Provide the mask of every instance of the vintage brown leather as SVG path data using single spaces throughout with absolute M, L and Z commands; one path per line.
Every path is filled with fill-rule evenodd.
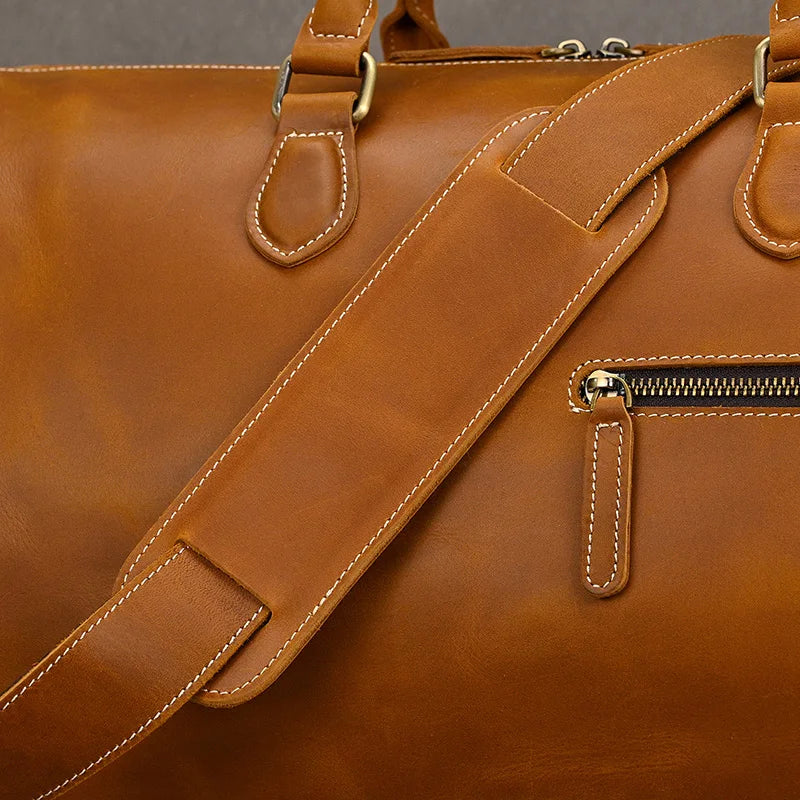
M 593 425 L 616 424 L 620 413 L 601 400 L 593 420 L 579 388 L 589 369 L 677 365 L 798 366 L 793 264 L 752 247 L 736 226 L 730 198 L 757 134 L 759 111 L 748 101 L 753 38 L 738 37 L 674 48 L 634 62 L 475 59 L 382 65 L 373 110 L 351 137 L 359 177 L 358 208 L 348 232 L 293 270 L 285 270 L 252 242 L 246 210 L 280 137 L 268 108 L 275 72 L 258 68 L 19 68 L 0 72 L 4 252 L 2 335 L 7 397 L 2 409 L 0 671 L 10 689 L 0 700 L 1 797 L 263 797 L 575 797 L 591 791 L 618 797 L 789 797 L 798 791 L 797 687 L 793 454 L 799 410 L 790 406 L 630 408 L 622 442 L 610 435 L 594 463 L 596 515 L 607 544 L 621 531 L 631 532 L 626 590 L 601 601 L 585 589 L 588 439 Z M 313 78 L 298 70 L 287 100 L 314 104 L 315 128 L 352 100 L 373 4 L 327 2 L 307 22 L 296 48 Z M 293 197 L 286 184 L 310 185 L 318 150 L 289 152 L 268 221 L 295 242 L 323 221 L 332 193 Z M 264 681 L 224 696 L 266 665 L 270 641 L 321 596 L 320 607 Z M 387 516 L 386 553 L 371 548 L 323 595 Z M 199 701 L 231 710 L 188 705 L 148 738 L 167 716 L 205 686 Z M 307 41 L 309 22 L 335 49 Z M 793 75 L 798 65 L 786 60 L 772 75 Z M 584 177 L 565 192 L 558 175 Z

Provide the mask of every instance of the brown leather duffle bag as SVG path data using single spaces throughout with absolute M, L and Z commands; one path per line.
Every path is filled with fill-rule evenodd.
M 451 49 L 436 23 L 431 0 L 401 0 L 382 28 L 387 64 L 365 52 L 378 14 L 375 0 L 319 0 L 283 67 L 25 67 L 0 71 L 0 684 L 0 799 L 153 800 L 459 798 L 786 800 L 800 796 L 800 288 L 800 29 L 800 0 L 782 0 L 771 10 L 771 37 L 726 36 L 683 46 L 636 46 L 614 39 L 593 53 L 574 40 L 550 48 Z

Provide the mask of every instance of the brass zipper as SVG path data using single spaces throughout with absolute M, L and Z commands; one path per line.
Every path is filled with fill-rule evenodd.
M 638 368 L 613 373 L 598 369 L 585 379 L 582 386 L 582 398 L 590 407 L 598 390 L 610 386 L 629 395 L 628 407 L 675 407 L 679 406 L 740 407 L 785 407 L 800 406 L 800 365 L 780 366 L 761 365 L 755 366 Z

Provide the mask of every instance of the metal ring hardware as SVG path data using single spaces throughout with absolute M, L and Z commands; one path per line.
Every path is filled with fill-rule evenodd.
M 377 80 L 377 64 L 374 58 L 368 53 L 364 52 L 361 57 L 362 84 L 356 101 L 354 105 L 352 117 L 354 123 L 357 124 L 364 120 L 369 113 L 374 96 Z M 272 113 L 276 120 L 280 120 L 283 100 L 289 89 L 293 75 L 291 56 L 288 56 L 283 62 L 279 73 L 272 102 Z
M 760 108 L 764 108 L 765 102 L 765 93 L 768 80 L 768 61 L 770 53 L 770 37 L 765 37 L 756 48 L 754 58 L 754 69 L 753 92 L 755 102 Z

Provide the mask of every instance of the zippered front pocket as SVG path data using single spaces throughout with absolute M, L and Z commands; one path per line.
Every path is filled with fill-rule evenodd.
M 631 509 L 633 490 L 633 449 L 636 417 L 800 417 L 800 356 L 736 357 L 725 359 L 728 363 L 714 363 L 726 357 L 699 357 L 597 361 L 580 366 L 573 374 L 570 387 L 570 403 L 574 411 L 589 413 L 589 425 L 585 475 L 585 484 L 582 583 L 591 593 L 600 597 L 611 597 L 625 589 L 630 572 Z
M 611 392 L 629 395 L 628 406 L 645 408 L 658 407 L 698 407 L 709 408 L 752 407 L 767 408 L 800 407 L 800 365 L 764 365 L 634 368 L 615 371 L 602 369 L 592 371 L 581 383 L 581 396 L 589 407 L 598 388 L 610 384 Z

